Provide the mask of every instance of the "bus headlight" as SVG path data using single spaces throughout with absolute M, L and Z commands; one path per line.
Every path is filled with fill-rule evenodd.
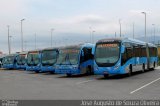
M 97 70 L 98 70 L 98 67 L 95 66 L 94 69 Z
M 56 69 L 60 68 L 58 67 L 60 66 L 55 66 Z
M 118 64 L 114 67 L 114 70 L 116 70 L 120 67 L 120 63 Z
M 78 66 L 73 66 L 73 69 L 78 69 Z

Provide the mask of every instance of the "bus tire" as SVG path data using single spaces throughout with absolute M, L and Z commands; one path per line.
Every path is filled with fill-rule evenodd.
M 51 74 L 55 74 L 56 73 L 52 71 L 48 72 Z
M 132 72 L 133 68 L 131 64 L 130 64 L 129 68 L 129 72 L 128 75 L 131 76 L 132 76 Z
M 88 66 L 87 69 L 86 74 L 88 75 L 92 75 L 93 74 L 93 70 L 92 66 Z
M 145 64 L 143 64 L 142 67 L 142 72 L 145 72 Z
M 39 73 L 39 71 L 35 71 L 35 73 Z
M 66 73 L 67 77 L 71 77 L 71 74 L 69 72 L 67 75 Z
M 108 74 L 104 74 L 104 78 L 108 78 L 110 76 Z

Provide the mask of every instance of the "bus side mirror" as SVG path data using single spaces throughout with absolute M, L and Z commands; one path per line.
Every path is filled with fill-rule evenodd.
M 125 46 L 122 45 L 121 48 L 121 53 L 124 53 L 125 51 Z

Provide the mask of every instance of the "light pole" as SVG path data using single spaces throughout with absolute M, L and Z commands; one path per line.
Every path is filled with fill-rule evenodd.
M 115 31 L 115 37 L 116 39 L 116 35 L 117 35 Z
M 153 28 L 154 36 L 154 45 L 156 43 L 155 40 L 155 24 L 152 24 Z
M 146 12 L 140 12 L 145 15 L 145 39 L 147 43 L 146 32 Z
M 10 51 L 10 55 L 11 53 L 11 40 L 12 36 L 9 36 L 9 41 L 10 49 L 9 47 Z
M 8 25 L 7 24 L 8 32 L 8 49 L 10 55 L 10 35 L 9 30 L 10 26 Z
M 26 19 L 21 19 L 21 50 L 23 53 L 23 25 L 22 27 L 23 21 Z
M 52 27 L 51 32 L 51 48 L 52 46 L 53 42 L 52 39 L 53 41 L 52 37 L 54 29 Z
M 119 19 L 120 31 L 120 38 L 121 36 L 121 19 Z
M 92 43 L 94 43 L 94 33 L 97 31 L 92 31 Z
M 133 40 L 135 35 L 134 32 L 134 22 L 133 24 Z

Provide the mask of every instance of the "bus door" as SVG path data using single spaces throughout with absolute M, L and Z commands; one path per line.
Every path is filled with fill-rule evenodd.
M 82 50 L 80 58 L 80 65 L 82 73 L 86 73 L 88 71 L 92 71 L 93 58 L 92 49 L 93 48 L 90 48 L 84 47 Z
M 141 45 L 137 45 L 134 47 L 135 57 L 135 61 L 136 65 L 137 65 L 141 64 L 141 60 L 140 59 L 142 56 L 142 46 Z

